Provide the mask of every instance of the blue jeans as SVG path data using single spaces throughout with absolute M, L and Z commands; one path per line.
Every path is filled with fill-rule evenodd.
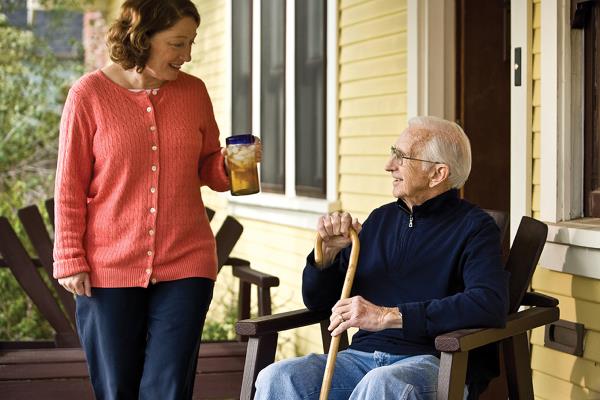
M 421 355 L 415 356 L 395 355 L 376 351 L 372 353 L 348 349 L 338 353 L 329 396 L 329 400 L 348 399 L 357 400 L 386 399 L 417 400 L 435 400 L 439 365 L 439 359 L 431 355 Z M 318 399 L 320 392 L 327 356 L 322 354 L 310 354 L 303 357 L 288 359 L 273 364 L 262 370 L 257 377 L 255 400 Z
M 145 288 L 92 288 L 92 297 L 77 296 L 77 327 L 86 356 L 96 400 L 148 400 L 152 399 L 171 400 L 191 399 L 192 395 L 201 334 L 206 314 L 212 297 L 214 282 L 206 278 L 188 278 L 179 280 L 162 282 Z

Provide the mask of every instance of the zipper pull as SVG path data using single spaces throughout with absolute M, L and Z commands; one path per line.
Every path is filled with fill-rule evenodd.
M 409 228 L 412 228 L 413 226 L 413 216 L 414 215 L 410 214 L 409 219 Z

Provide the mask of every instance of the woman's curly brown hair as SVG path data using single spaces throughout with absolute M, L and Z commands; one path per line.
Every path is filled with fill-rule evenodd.
M 200 16 L 196 7 L 190 0 L 127 0 L 121 7 L 120 15 L 110 27 L 107 36 L 107 44 L 111 60 L 127 70 L 135 67 L 137 72 L 141 73 L 144 69 L 150 54 L 150 38 L 156 33 L 171 28 L 183 17 L 190 17 L 200 24 Z

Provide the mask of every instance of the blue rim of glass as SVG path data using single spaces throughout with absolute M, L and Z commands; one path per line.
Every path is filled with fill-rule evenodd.
M 232 136 L 226 138 L 226 145 L 235 145 L 246 144 L 250 144 L 254 143 L 254 138 L 252 134 L 240 134 Z

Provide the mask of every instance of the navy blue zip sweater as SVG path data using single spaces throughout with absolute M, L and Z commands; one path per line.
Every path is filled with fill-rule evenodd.
M 366 220 L 359 235 L 361 246 L 352 295 L 359 295 L 378 306 L 399 307 L 403 317 L 403 328 L 369 332 L 361 329 L 354 335 L 350 347 L 356 350 L 370 352 L 377 351 L 407 355 L 430 354 L 440 356 L 434 346 L 435 335 L 463 328 L 500 327 L 505 326 L 508 307 L 508 275 L 502 264 L 499 229 L 492 218 L 481 209 L 459 198 L 457 190 L 450 190 L 413 208 L 412 213 L 401 200 L 375 209 Z M 313 253 L 309 254 L 303 274 L 303 296 L 306 307 L 315 310 L 331 309 L 340 296 L 350 252 L 349 246 L 340 252 L 330 267 L 321 270 L 315 266 Z

